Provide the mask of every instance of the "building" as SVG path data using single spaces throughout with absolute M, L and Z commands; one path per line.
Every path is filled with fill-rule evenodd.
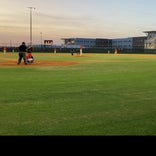
M 133 37 L 133 49 L 144 49 L 145 41 L 145 40 L 148 38 L 144 36 L 142 37 Z
M 116 39 L 112 39 L 112 48 L 127 49 L 144 49 L 145 41 L 145 40 L 148 38 L 144 36 L 142 37 L 136 37 L 126 38 Z
M 64 40 L 64 47 L 68 48 L 73 47 L 74 48 L 75 47 L 76 48 L 81 46 L 82 44 L 84 48 L 92 48 L 96 46 L 96 39 L 86 38 L 65 38 L 61 40 Z
M 107 48 L 116 49 L 114 48 L 123 49 L 144 49 L 145 41 L 148 38 L 144 36 L 142 37 L 131 37 L 127 38 L 111 39 L 105 39 L 99 38 L 95 39 L 89 38 L 65 38 L 61 40 L 64 40 L 64 44 L 63 47 L 68 48 L 78 48 L 82 45 L 85 48 Z M 156 36 L 156 31 L 155 33 L 155 38 Z M 156 37 L 155 40 L 156 42 Z
M 101 48 L 105 47 L 103 48 L 108 48 L 112 47 L 112 40 L 110 39 L 96 39 L 96 47 L 103 47 Z
M 145 31 L 144 33 L 148 34 L 147 35 L 147 37 L 145 41 L 145 47 L 143 48 L 148 49 L 156 49 L 156 31 Z
M 121 38 L 119 39 L 112 39 L 112 48 L 126 49 L 132 49 L 133 47 L 133 38 Z

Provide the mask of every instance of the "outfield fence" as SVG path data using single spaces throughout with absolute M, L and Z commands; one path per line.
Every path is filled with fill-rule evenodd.
M 33 47 L 33 52 L 48 53 L 55 53 L 53 52 L 60 53 L 71 53 L 72 51 L 73 55 L 75 53 L 79 53 L 80 51 L 80 49 L 61 48 L 47 47 Z M 117 53 L 120 54 L 156 54 L 156 49 L 118 49 Z M 111 54 L 115 53 L 115 48 L 105 49 L 107 48 L 84 48 L 83 51 L 83 53 L 91 53 L 106 54 L 110 53 Z M 18 47 L 7 47 L 6 50 L 6 52 L 19 52 Z M 0 52 L 3 53 L 4 51 L 4 47 L 0 47 Z

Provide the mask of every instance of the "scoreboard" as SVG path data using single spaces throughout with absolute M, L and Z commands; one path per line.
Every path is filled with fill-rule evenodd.
M 53 44 L 53 40 L 44 40 L 44 45 L 48 45 L 52 46 Z

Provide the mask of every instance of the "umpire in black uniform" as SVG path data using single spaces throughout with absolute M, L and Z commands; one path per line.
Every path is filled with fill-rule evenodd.
M 26 42 L 22 42 L 22 43 L 19 47 L 19 56 L 18 63 L 16 64 L 20 64 L 22 60 L 22 58 L 23 58 L 25 66 L 26 65 L 28 64 L 26 58 L 27 47 L 25 43 Z

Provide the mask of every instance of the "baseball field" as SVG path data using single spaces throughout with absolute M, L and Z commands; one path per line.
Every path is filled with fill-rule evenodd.
M 1 53 L 0 56 L 0 135 L 15 135 L 38 136 L 42 135 L 59 136 L 109 136 L 116 135 L 123 136 L 127 135 L 144 136 L 151 136 L 156 135 L 156 55 L 138 54 L 84 54 L 80 56 L 75 53 L 72 57 L 71 54 L 64 54 L 34 53 L 35 62 L 30 65 L 24 65 L 24 63 L 17 65 L 18 53 Z

